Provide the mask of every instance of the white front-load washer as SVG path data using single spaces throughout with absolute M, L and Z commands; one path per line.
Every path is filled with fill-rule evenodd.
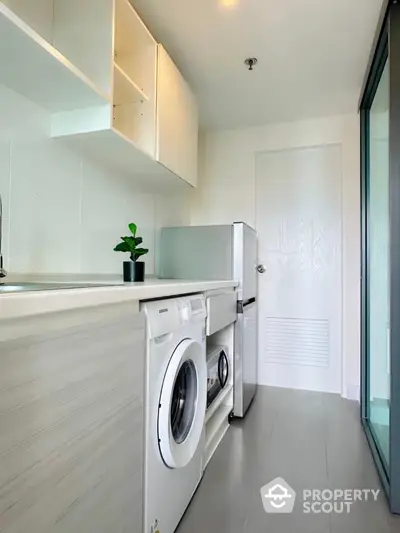
M 205 333 L 206 310 L 204 297 L 199 295 L 180 298 L 143 303 L 141 307 L 147 317 L 146 414 L 145 476 L 144 515 L 145 533 L 174 533 L 201 479 L 203 470 L 202 458 L 205 444 L 204 423 L 207 399 L 207 375 Z

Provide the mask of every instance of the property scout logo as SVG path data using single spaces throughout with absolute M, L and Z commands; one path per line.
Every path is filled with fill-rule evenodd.
M 283 478 L 278 478 L 261 488 L 261 495 L 264 508 L 267 513 L 290 513 L 293 511 L 296 497 L 296 493 L 286 482 Z
M 350 513 L 352 505 L 357 501 L 365 502 L 372 501 L 377 501 L 380 489 L 303 489 L 302 494 L 301 502 L 302 510 L 305 514 L 315 513 L 313 514 Z M 264 508 L 267 513 L 278 513 L 285 514 L 292 513 L 294 509 L 296 498 L 296 493 L 292 487 L 282 478 L 277 478 L 261 488 L 261 497 Z

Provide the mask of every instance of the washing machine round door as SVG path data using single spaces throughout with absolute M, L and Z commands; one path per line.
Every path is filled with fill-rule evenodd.
M 207 369 L 204 348 L 194 340 L 186 339 L 177 346 L 171 358 L 165 375 L 160 398 L 158 416 L 158 429 L 159 447 L 162 458 L 168 468 L 181 468 L 186 466 L 195 455 L 202 437 L 205 415 L 207 396 Z

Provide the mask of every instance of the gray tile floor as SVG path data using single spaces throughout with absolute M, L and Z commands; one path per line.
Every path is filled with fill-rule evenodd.
M 178 533 L 353 533 L 400 533 L 400 518 L 390 515 L 382 490 L 377 502 L 357 502 L 352 505 L 349 514 L 303 514 L 301 499 L 303 489 L 322 489 L 381 488 L 380 483 L 359 420 L 359 407 L 357 403 L 344 400 L 334 395 L 261 387 L 255 400 L 245 420 L 233 423 L 210 463 L 204 477 L 178 529 Z M 260 488 L 277 477 L 282 477 L 299 493 L 293 514 L 281 515 L 266 514 L 261 501 Z

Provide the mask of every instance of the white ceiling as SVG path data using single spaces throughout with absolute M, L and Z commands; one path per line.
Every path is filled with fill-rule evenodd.
M 158 41 L 163 43 L 197 94 L 200 106 L 201 123 L 205 129 L 240 127 L 352 112 L 356 111 L 358 99 L 383 0 L 141 0 L 131 1 Z M 249 72 L 243 63 L 247 56 L 257 56 L 259 61 L 253 72 Z M 231 4 L 227 8 L 221 4 Z

